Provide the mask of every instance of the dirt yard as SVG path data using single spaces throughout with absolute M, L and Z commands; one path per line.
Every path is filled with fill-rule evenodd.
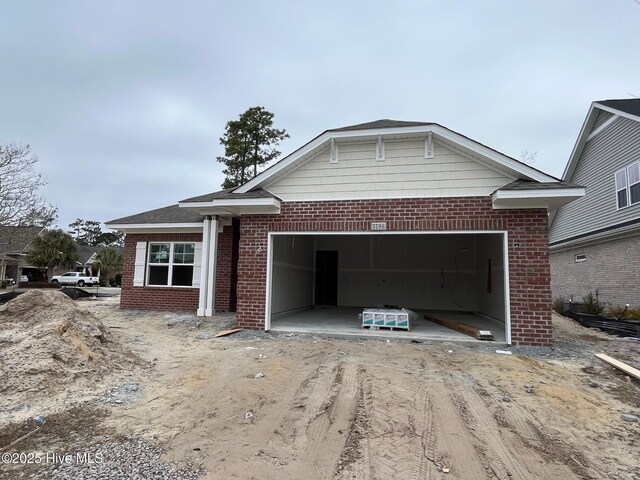
M 118 309 L 118 299 L 77 301 L 75 305 L 85 316 L 98 319 L 104 325 L 100 348 L 111 345 L 118 354 L 111 360 L 103 350 L 97 359 L 85 350 L 82 365 L 73 365 L 70 354 L 50 365 L 40 353 L 37 341 L 27 338 L 29 347 L 20 351 L 20 363 L 35 358 L 33 368 L 18 368 L 1 351 L 16 347 L 7 336 L 7 320 L 0 320 L 0 450 L 39 426 L 31 417 L 44 417 L 45 425 L 4 453 L 43 455 L 56 453 L 99 453 L 100 462 L 73 461 L 66 465 L 56 459 L 27 464 L 10 461 L 0 465 L 0 478 L 75 478 L 340 479 L 568 479 L 640 479 L 640 424 L 621 420 L 623 414 L 640 415 L 640 384 L 592 356 L 600 351 L 640 368 L 640 344 L 582 328 L 568 319 L 554 315 L 555 348 L 511 348 L 513 355 L 496 354 L 497 345 L 331 339 L 300 336 L 273 336 L 255 331 L 214 339 L 215 333 L 234 324 L 232 315 L 203 319 L 190 315 L 125 311 Z M 110 368 L 93 368 L 98 362 Z

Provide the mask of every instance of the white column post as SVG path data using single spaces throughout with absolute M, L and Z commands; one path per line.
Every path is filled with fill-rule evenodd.
M 209 216 L 206 216 L 204 221 L 203 230 L 202 256 L 201 261 L 200 286 L 199 289 L 199 302 L 197 312 L 197 316 L 205 316 L 205 311 L 207 292 L 207 285 L 209 258 L 210 225 L 211 221 Z
M 216 280 L 215 278 L 217 261 L 218 229 L 219 222 L 217 216 L 213 216 L 210 225 L 209 254 L 209 260 L 207 270 L 208 275 L 207 284 L 207 298 L 205 316 L 212 316 L 214 312 L 215 300 L 215 288 Z

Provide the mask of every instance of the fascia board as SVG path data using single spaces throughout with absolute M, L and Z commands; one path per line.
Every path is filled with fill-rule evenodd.
M 608 112 L 613 114 L 628 118 L 635 121 L 640 122 L 640 117 L 611 107 L 606 106 L 602 104 L 595 102 L 593 103 L 600 109 Z
M 137 224 L 124 224 L 106 223 L 105 226 L 110 229 L 119 231 L 136 230 L 158 230 L 181 229 L 192 229 L 196 228 L 203 229 L 203 223 L 159 223 Z
M 505 155 L 491 149 L 450 130 L 444 128 L 435 124 L 432 128 L 433 133 L 449 140 L 461 146 L 477 153 L 495 162 L 519 173 L 533 180 L 541 182 L 550 182 L 557 181 L 556 178 L 534 169 L 525 164 Z
M 592 102 L 589 110 L 577 139 L 562 177 L 563 180 L 569 181 L 577 165 L 577 162 L 588 140 L 589 134 L 593 126 L 596 116 L 595 110 L 602 110 L 618 116 L 624 117 L 635 121 L 640 122 L 640 117 L 622 111 L 611 107 L 609 107 L 597 102 Z
M 564 189 L 542 190 L 535 189 L 527 190 L 497 190 L 492 195 L 492 200 L 529 199 L 533 199 L 577 197 L 584 197 L 586 190 L 584 187 L 573 187 Z
M 213 208 L 217 207 L 221 208 L 232 207 L 255 206 L 269 206 L 280 207 L 280 200 L 273 198 L 258 198 L 256 199 L 221 199 L 217 200 L 215 199 L 209 202 L 195 202 L 179 203 L 179 206 L 183 208 Z
M 581 155 L 587 140 L 588 134 L 592 127 L 596 116 L 595 109 L 598 108 L 596 102 L 592 102 L 577 139 L 562 176 L 562 180 L 569 181 L 575 169 L 578 159 Z
M 291 154 L 278 162 L 240 187 L 233 191 L 236 193 L 246 193 L 268 179 L 280 172 L 299 159 L 320 146 L 330 138 L 329 132 L 325 132 Z
M 358 138 L 368 136 L 414 134 L 426 133 L 431 132 L 439 136 L 515 171 L 533 180 L 543 182 L 556 181 L 557 179 L 534 169 L 522 163 L 441 126 L 436 124 L 422 126 L 370 129 L 340 132 L 332 131 L 327 131 L 308 143 L 234 191 L 234 193 L 245 193 L 258 186 L 285 169 L 307 154 L 331 139 Z

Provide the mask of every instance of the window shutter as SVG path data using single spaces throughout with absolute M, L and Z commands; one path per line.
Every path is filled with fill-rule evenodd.
M 194 261 L 193 270 L 192 287 L 199 287 L 200 285 L 201 274 L 202 264 L 202 242 L 196 242 L 194 245 Z
M 146 259 L 147 242 L 137 242 L 136 249 L 136 253 L 134 267 L 134 271 L 133 286 L 144 286 L 144 279 Z

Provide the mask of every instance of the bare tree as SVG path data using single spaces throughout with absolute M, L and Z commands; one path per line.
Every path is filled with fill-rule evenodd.
M 521 154 L 520 159 L 522 163 L 525 163 L 526 165 L 530 165 L 534 164 L 537 158 L 538 152 L 536 151 L 532 152 L 528 150 L 525 150 L 521 152 Z
M 0 145 L 0 225 L 21 225 L 50 226 L 57 218 L 57 208 L 45 202 L 39 195 L 39 188 L 47 184 L 40 173 L 35 172 L 34 167 L 38 160 L 37 156 L 33 155 L 29 146 L 20 146 L 12 144 Z

